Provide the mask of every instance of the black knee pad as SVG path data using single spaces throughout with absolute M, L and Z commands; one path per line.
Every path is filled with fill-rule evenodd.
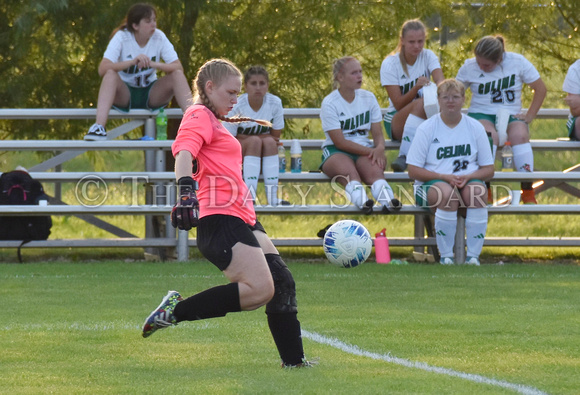
M 266 259 L 273 278 L 275 289 L 274 295 L 270 302 L 266 306 L 266 313 L 296 313 L 297 311 L 296 293 L 295 284 L 293 277 L 287 266 L 278 254 L 265 254 Z

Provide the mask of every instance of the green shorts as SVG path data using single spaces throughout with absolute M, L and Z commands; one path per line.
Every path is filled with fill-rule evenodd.
M 322 169 L 322 167 L 326 160 L 333 155 L 339 153 L 341 153 L 349 157 L 356 163 L 359 157 L 359 155 L 354 154 L 337 149 L 335 145 L 327 145 L 329 146 L 325 146 L 322 150 L 322 161 L 318 169 Z
M 156 81 L 154 81 L 146 87 L 138 88 L 127 85 L 130 92 L 130 101 L 128 107 L 121 107 L 113 105 L 113 108 L 123 112 L 128 112 L 132 109 L 145 109 L 153 111 L 160 109 L 165 107 L 168 103 L 162 106 L 154 108 L 149 107 L 149 94 L 151 89 Z
M 388 138 L 394 141 L 392 137 L 391 125 L 393 116 L 395 115 L 397 111 L 387 112 L 383 117 L 383 124 L 385 128 Z
M 570 140 L 573 141 L 577 141 L 575 134 L 575 123 L 577 119 L 577 117 L 570 117 L 567 122 L 567 126 Z
M 440 179 L 433 179 L 422 184 L 416 189 L 415 194 L 416 205 L 423 208 L 429 208 L 429 205 L 427 197 L 428 196 L 428 192 L 431 186 L 438 182 L 446 182 Z
M 415 194 L 416 206 L 428 209 L 430 208 L 429 203 L 427 198 L 430 187 L 436 183 L 439 182 L 447 183 L 443 180 L 439 179 L 436 179 L 425 182 L 416 189 Z M 466 185 L 473 182 L 477 182 L 483 184 L 485 183 L 481 180 L 477 179 L 473 179 L 468 181 Z
M 495 125 L 496 121 L 496 115 L 487 114 L 479 113 L 468 113 L 467 115 L 475 119 L 480 120 L 487 120 L 489 121 Z M 512 115 L 510 115 L 509 119 L 508 124 L 512 122 L 517 121 L 524 122 L 521 120 L 516 118 Z

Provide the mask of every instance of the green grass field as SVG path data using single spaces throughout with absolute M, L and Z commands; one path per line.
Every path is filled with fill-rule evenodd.
M 183 323 L 144 340 L 139 332 L 144 319 L 170 288 L 178 290 L 186 296 L 225 281 L 220 272 L 207 262 L 177 263 L 129 263 L 118 261 L 83 263 L 60 262 L 0 265 L 1 295 L 4 319 L 0 327 L 0 393 L 18 394 L 86 394 L 91 393 L 136 394 L 161 392 L 206 394 L 305 393 L 377 394 L 390 393 L 468 394 L 535 393 L 576 394 L 580 385 L 580 274 L 576 265 L 515 264 L 447 267 L 426 264 L 401 266 L 368 264 L 352 269 L 342 269 L 318 260 L 288 261 L 296 280 L 306 356 L 321 359 L 312 369 L 282 370 L 262 310 L 232 314 L 220 319 Z

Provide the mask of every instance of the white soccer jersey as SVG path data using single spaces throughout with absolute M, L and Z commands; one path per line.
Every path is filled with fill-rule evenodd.
M 328 135 L 328 131 L 341 129 L 343 131 L 344 137 L 348 140 L 355 142 L 366 147 L 372 147 L 373 143 L 369 138 L 369 133 L 372 123 L 381 122 L 382 118 L 381 110 L 377 100 L 374 94 L 368 91 L 359 88 L 355 92 L 355 98 L 352 103 L 347 102 L 340 94 L 337 89 L 324 98 L 321 107 L 320 117 L 322 122 L 322 127 L 327 139 L 323 142 L 322 147 L 334 144 L 332 140 Z
M 245 93 L 238 97 L 238 101 L 228 115 L 228 117 L 233 117 L 237 116 L 248 117 L 255 119 L 267 120 L 273 124 L 272 128 L 260 125 L 254 122 L 230 123 L 224 122 L 224 126 L 235 136 L 238 134 L 250 135 L 270 133 L 271 129 L 280 130 L 284 128 L 284 120 L 283 107 L 281 99 L 273 94 L 267 93 L 264 97 L 261 108 L 257 112 L 252 109 L 248 101 L 248 95 Z
M 484 128 L 479 121 L 463 114 L 460 123 L 453 128 L 449 128 L 443 121 L 439 113 L 424 122 L 418 127 L 407 156 L 407 163 L 436 173 L 461 175 L 474 173 L 480 166 L 494 165 L 490 144 Z M 415 188 L 424 182 L 415 180 Z
M 520 114 L 522 105 L 521 94 L 524 83 L 529 84 L 540 79 L 540 74 L 532 64 L 522 55 L 510 52 L 505 52 L 502 60 L 493 71 L 488 73 L 481 70 L 478 65 L 475 58 L 467 59 L 455 77 L 473 92 L 468 112 L 496 115 L 499 108 L 507 109 L 512 115 Z
M 413 88 L 416 83 L 418 78 L 422 76 L 429 78 L 434 70 L 441 68 L 439 60 L 433 51 L 427 49 L 423 49 L 417 58 L 416 62 L 412 65 L 407 65 L 408 71 L 408 75 L 404 70 L 401 64 L 399 53 L 387 56 L 383 61 L 380 70 L 380 78 L 382 86 L 395 85 L 399 86 L 403 95 Z M 391 112 L 396 110 L 391 100 L 386 112 Z
M 162 60 L 166 63 L 171 63 L 178 60 L 178 56 L 173 46 L 164 33 L 157 28 L 145 47 L 140 47 L 136 41 L 133 33 L 126 30 L 119 30 L 110 41 L 104 54 L 104 58 L 108 59 L 115 63 L 134 59 L 141 54 L 147 55 L 152 61 L 159 62 Z M 121 79 L 130 86 L 135 87 L 145 87 L 149 85 L 157 79 L 156 69 L 152 68 L 142 69 L 139 70 L 135 65 L 125 70 L 119 72 Z
M 569 68 L 563 84 L 563 91 L 568 92 L 566 93 L 580 95 L 580 58 L 569 67 Z

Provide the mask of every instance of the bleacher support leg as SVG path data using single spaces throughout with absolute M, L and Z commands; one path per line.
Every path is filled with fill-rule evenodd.
M 152 172 L 156 171 L 155 161 L 156 151 L 148 150 L 144 151 L 145 159 L 145 172 Z M 147 238 L 151 237 L 155 237 L 155 227 L 153 217 L 152 215 L 146 215 L 145 222 L 145 234 Z M 146 119 L 144 127 L 144 136 L 155 138 L 155 118 L 151 117 Z M 151 188 L 147 188 L 146 199 L 145 204 L 154 204 L 153 200 L 154 198 Z M 157 249 L 149 248 L 145 248 L 145 254 L 159 255 Z
M 188 236 L 189 232 L 185 230 L 178 230 L 177 243 L 177 261 L 182 262 L 188 261 L 189 257 Z
M 414 237 L 417 238 L 424 238 L 425 234 L 423 216 L 419 215 L 415 215 L 414 218 Z M 425 247 L 423 246 L 415 246 L 414 249 L 414 255 L 418 256 L 419 257 L 425 254 Z
M 466 252 L 465 229 L 465 217 L 462 215 L 458 215 L 456 235 L 455 238 L 454 254 L 456 263 L 461 264 L 465 263 L 466 257 Z

